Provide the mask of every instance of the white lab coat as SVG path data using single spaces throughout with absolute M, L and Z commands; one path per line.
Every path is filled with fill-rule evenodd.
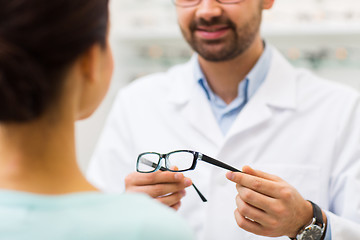
M 333 240 L 351 240 L 360 239 L 360 114 L 359 95 L 356 91 L 341 85 L 322 80 L 306 71 L 293 68 L 277 51 L 273 49 L 273 57 L 270 69 L 265 81 L 241 112 L 225 137 L 220 130 L 204 93 L 193 77 L 193 60 L 183 65 L 175 66 L 167 72 L 151 75 L 136 81 L 126 88 L 120 91 L 108 119 L 88 171 L 88 179 L 103 190 L 110 191 L 124 191 L 124 176 L 134 171 L 137 155 L 142 152 L 153 151 L 164 153 L 175 150 L 185 149 L 196 150 L 225 162 L 239 169 L 245 164 L 282 177 L 296 188 L 305 199 L 312 200 L 325 210 L 330 220 Z M 225 176 L 227 171 L 200 161 L 195 170 L 186 173 L 208 200 L 207 204 L 202 202 L 193 188 L 189 187 L 178 213 L 185 217 L 195 230 L 198 238 L 203 240 L 242 239 L 268 239 L 244 231 L 237 226 L 234 216 L 236 191 L 235 184 L 227 180 Z M 284 237 L 277 239 L 289 239 Z

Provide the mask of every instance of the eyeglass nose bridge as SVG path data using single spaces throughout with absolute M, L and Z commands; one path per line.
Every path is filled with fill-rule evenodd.
M 224 2 L 221 0 L 196 0 L 192 3 L 185 5 L 177 4 L 177 2 L 176 0 L 172 0 L 175 5 L 181 7 L 192 7 L 199 6 L 201 4 L 205 4 L 202 2 L 207 1 L 213 1 L 209 3 L 204 3 L 207 4 L 214 4 L 216 1 L 216 4 L 222 4 L 220 5 L 226 4 L 224 5 L 231 4 L 235 4 L 245 1 L 243 0 L 235 0 L 228 2 Z
M 167 165 L 167 154 L 159 154 L 159 160 L 155 171 L 162 169 L 163 170 L 168 170 Z M 163 158 L 165 162 L 164 166 L 165 165 L 163 168 L 162 164 Z
M 207 7 L 211 6 L 212 8 L 215 4 L 216 5 L 222 4 L 220 0 L 197 0 L 195 7 L 196 6 L 205 5 Z

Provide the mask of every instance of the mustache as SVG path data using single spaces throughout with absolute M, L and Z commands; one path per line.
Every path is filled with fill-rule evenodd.
M 210 27 L 216 25 L 225 25 L 230 28 L 234 30 L 236 30 L 236 25 L 232 21 L 227 18 L 221 17 L 213 17 L 215 18 L 211 18 L 209 21 L 202 18 L 195 20 L 193 20 L 190 24 L 189 28 L 191 31 L 192 32 L 199 28 L 200 27 Z

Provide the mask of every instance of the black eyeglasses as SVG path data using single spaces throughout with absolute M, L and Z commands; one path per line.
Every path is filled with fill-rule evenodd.
M 179 7 L 192 7 L 197 5 L 202 1 L 200 0 L 172 0 L 175 5 Z M 236 4 L 244 1 L 246 0 L 215 0 L 218 2 L 224 4 Z
M 220 161 L 203 154 L 199 152 L 187 150 L 178 150 L 166 154 L 162 154 L 154 152 L 146 152 L 139 155 L 137 160 L 136 171 L 143 173 L 149 173 L 154 172 L 159 170 L 164 171 L 179 172 L 183 172 L 195 169 L 197 161 L 203 161 L 222 168 L 235 172 L 242 172 L 235 168 Z M 208 200 L 204 197 L 194 184 L 192 184 L 202 200 L 205 202 Z M 165 162 L 162 161 L 164 158 Z

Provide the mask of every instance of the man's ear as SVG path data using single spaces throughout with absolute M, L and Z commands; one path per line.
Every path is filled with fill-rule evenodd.
M 271 9 L 275 1 L 276 0 L 263 0 L 263 9 Z

